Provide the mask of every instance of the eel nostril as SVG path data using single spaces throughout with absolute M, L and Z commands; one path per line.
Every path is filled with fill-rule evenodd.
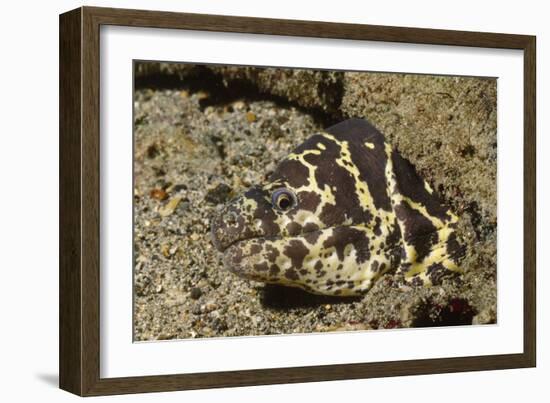
M 225 216 L 225 220 L 228 225 L 235 225 L 237 222 L 237 214 L 234 212 L 228 212 Z

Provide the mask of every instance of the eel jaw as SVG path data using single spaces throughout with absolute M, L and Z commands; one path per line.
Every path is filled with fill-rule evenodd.
M 374 280 L 390 268 L 389 261 L 382 260 L 379 271 L 364 254 L 367 238 L 356 228 L 344 226 L 313 231 L 300 236 L 253 237 L 235 242 L 225 249 L 223 261 L 226 269 L 244 279 L 299 288 L 314 294 L 341 296 L 352 296 L 363 295 L 371 286 Z M 354 233 L 359 239 L 350 239 L 349 235 Z M 382 259 L 382 257 L 373 256 L 373 259 Z
M 254 237 L 236 240 L 222 250 L 223 254 L 223 262 L 225 269 L 242 278 L 267 283 L 278 284 L 290 286 L 300 286 L 299 284 L 295 284 L 298 279 L 290 280 L 284 276 L 283 268 L 278 266 L 282 263 L 279 258 L 288 259 L 288 257 L 281 255 L 281 250 L 275 246 L 287 243 L 288 237 L 278 235 L 269 237 Z
M 244 240 L 237 241 L 225 249 L 223 259 L 224 266 L 228 271 L 245 280 L 250 280 L 268 284 L 274 284 L 288 287 L 301 289 L 311 294 L 339 297 L 356 297 L 363 296 L 373 283 L 372 279 L 365 279 L 356 289 L 344 288 L 327 288 L 328 283 L 324 282 L 311 286 L 306 283 L 304 278 L 298 277 L 288 278 L 288 271 L 278 268 L 275 270 L 272 268 L 278 266 L 264 266 L 265 260 L 261 253 L 252 254 L 245 252 L 250 250 L 251 245 L 265 242 L 266 238 L 252 238 Z M 275 240 L 284 241 L 287 237 L 279 237 L 275 238 L 269 238 L 268 242 Z
M 223 264 L 226 269 L 239 277 L 245 279 L 266 282 L 268 278 L 259 275 L 253 270 L 254 264 L 258 264 L 261 258 L 260 255 L 246 254 L 242 251 L 247 248 L 247 244 L 254 241 L 255 237 L 251 239 L 247 239 L 239 240 L 234 242 L 223 250 Z

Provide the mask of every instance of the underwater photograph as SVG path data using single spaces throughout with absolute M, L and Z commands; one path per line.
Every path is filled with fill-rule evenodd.
M 133 126 L 133 329 L 134 341 L 268 335 L 497 324 L 497 78 L 246 66 L 134 61 Z

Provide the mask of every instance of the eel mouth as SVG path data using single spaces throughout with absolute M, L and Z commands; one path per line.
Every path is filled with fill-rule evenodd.
M 265 238 L 260 236 L 256 237 L 238 237 L 228 242 L 221 237 L 217 233 L 219 229 L 214 226 L 213 225 L 210 231 L 210 236 L 213 244 L 216 249 L 220 252 L 225 253 L 230 248 L 240 243 L 256 239 L 263 239 Z
M 254 281 L 265 282 L 269 281 L 269 277 L 266 272 L 261 272 L 256 269 L 260 264 L 265 264 L 266 260 L 264 247 L 267 243 L 284 241 L 285 237 L 279 236 L 274 236 L 270 237 L 253 237 L 236 240 L 224 248 L 223 252 L 223 264 L 226 270 L 231 272 L 241 278 Z
M 246 279 L 250 279 L 260 281 L 264 279 L 254 275 L 254 271 L 250 270 L 251 265 L 248 261 L 255 258 L 253 256 L 243 254 L 244 245 L 252 239 L 242 239 L 234 242 L 223 250 L 223 264 L 226 269 L 241 278 Z
M 295 239 L 303 240 L 307 245 L 306 237 L 314 233 L 323 232 L 329 230 L 333 230 L 337 228 L 348 227 L 352 225 L 337 225 L 335 226 L 325 227 L 299 233 L 295 235 L 289 235 L 285 236 L 281 235 L 259 236 L 237 237 L 228 242 L 224 242 L 223 238 L 218 236 L 217 231 L 220 228 L 211 227 L 210 234 L 212 242 L 216 249 L 220 252 L 225 254 L 227 250 L 235 246 L 243 244 L 250 241 L 256 241 L 260 242 L 265 241 L 269 242 L 274 241 L 282 241 L 286 239 Z
M 212 229 L 212 234 L 213 242 L 216 247 L 223 255 L 223 264 L 226 269 L 240 277 L 246 279 L 264 282 L 268 281 L 267 273 L 262 273 L 254 269 L 256 266 L 262 264 L 266 261 L 265 252 L 265 245 L 274 243 L 285 242 L 286 239 L 297 238 L 296 236 L 292 237 L 286 237 L 281 235 L 246 237 L 237 238 L 225 243 L 221 242 L 215 235 L 215 231 Z M 298 238 L 303 237 L 300 234 Z
M 255 241 L 261 242 L 265 241 L 269 242 L 276 241 L 282 241 L 286 239 L 304 239 L 304 242 L 308 234 L 328 230 L 339 227 L 340 226 L 330 227 L 308 231 L 303 232 L 296 235 L 290 235 L 286 236 L 280 235 L 260 236 L 238 237 L 234 239 L 229 242 L 224 242 L 217 235 L 217 229 L 214 227 L 211 228 L 210 233 L 211 239 L 213 244 L 218 251 L 225 254 L 229 249 L 237 246 L 245 244 L 246 242 Z
M 286 237 L 278 235 L 274 236 L 265 237 L 261 236 L 255 237 L 239 238 L 234 240 L 229 243 L 223 244 L 217 240 L 213 234 L 213 242 L 218 251 L 225 255 L 228 251 L 244 247 L 247 243 L 256 241 L 260 243 L 264 241 L 281 241 L 290 237 Z M 295 236 L 291 238 L 296 238 Z

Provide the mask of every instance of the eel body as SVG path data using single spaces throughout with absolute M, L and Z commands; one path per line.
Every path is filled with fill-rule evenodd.
M 457 216 L 443 205 L 428 183 L 419 177 L 413 166 L 386 142 L 383 135 L 365 119 L 349 119 L 311 136 L 281 162 L 265 183 L 253 187 L 227 204 L 213 221 L 211 230 L 214 246 L 224 253 L 224 265 L 232 272 L 247 279 L 301 288 L 314 294 L 353 296 L 365 294 L 382 274 L 392 271 L 414 285 L 436 285 L 446 276 L 461 273 L 460 262 L 465 250 L 456 237 Z

